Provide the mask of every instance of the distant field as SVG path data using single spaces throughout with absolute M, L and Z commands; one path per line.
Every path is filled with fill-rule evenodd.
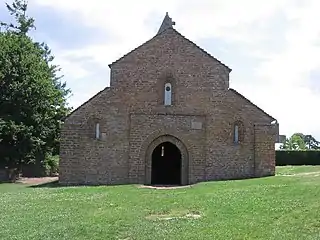
M 187 188 L 171 189 L 149 189 L 131 185 L 125 186 L 68 187 L 31 187 L 25 184 L 0 184 L 0 239 L 30 240 L 81 239 L 91 240 L 100 239 L 108 240 L 117 239 L 137 239 L 141 240 L 148 239 L 180 239 L 211 239 L 241 239 L 311 240 L 320 239 L 320 167 L 277 167 L 277 176 L 258 179 L 201 183 Z

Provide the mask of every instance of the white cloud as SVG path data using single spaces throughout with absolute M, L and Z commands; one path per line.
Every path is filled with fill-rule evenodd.
M 261 64 L 256 70 L 257 78 L 268 83 L 265 87 L 255 90 L 256 95 L 255 99 L 261 99 L 259 102 L 263 101 L 262 95 L 267 99 L 268 95 L 272 97 L 270 103 L 264 101 L 265 108 L 273 112 L 278 118 L 284 132 L 291 134 L 296 131 L 316 134 L 320 137 L 320 127 L 316 125 L 320 120 L 320 112 L 315 110 L 316 106 L 320 105 L 320 96 L 313 92 L 310 88 L 308 78 L 312 70 L 320 68 L 320 47 L 316 44 L 319 39 L 320 33 L 320 27 L 316 23 L 320 21 L 320 17 L 317 10 L 320 6 L 320 2 L 316 1 L 305 1 L 304 5 L 284 9 L 288 18 L 293 23 L 288 26 L 285 36 L 287 43 L 283 50 L 275 54 L 269 54 L 269 60 Z M 274 108 L 278 104 L 279 106 Z
M 66 55 L 77 56 L 90 56 L 101 66 L 108 68 L 107 65 L 153 36 L 157 30 L 147 26 L 145 21 L 155 16 L 161 16 L 157 21 L 161 23 L 164 13 L 168 11 L 176 23 L 176 29 L 195 42 L 202 38 L 218 37 L 230 42 L 235 42 L 250 56 L 257 59 L 259 66 L 252 70 L 252 76 L 241 76 L 231 73 L 231 86 L 236 88 L 254 102 L 279 120 L 281 131 L 289 135 L 296 131 L 315 134 L 320 138 L 320 129 L 317 125 L 320 119 L 320 113 L 314 110 L 314 106 L 320 105 L 320 98 L 307 85 L 310 72 L 320 68 L 320 48 L 319 44 L 320 28 L 320 16 L 318 12 L 320 2 L 316 0 L 271 0 L 267 1 L 247 0 L 240 1 L 236 0 L 206 0 L 200 1 L 196 0 L 154 1 L 138 0 L 134 1 L 120 0 L 111 2 L 99 0 L 84 1 L 78 0 L 31 0 L 30 5 L 47 5 L 66 14 L 76 14 L 84 20 L 79 24 L 97 27 L 112 36 L 115 40 L 109 43 L 84 47 L 81 51 L 75 50 L 61 53 L 59 64 L 63 66 L 67 73 L 76 77 L 84 77 L 87 73 L 82 68 L 67 60 Z M 280 11 L 287 20 L 284 27 L 284 36 L 272 35 L 262 27 L 258 27 L 254 24 L 269 25 Z M 270 44 L 266 49 L 265 39 L 273 39 L 272 44 L 280 44 L 281 41 L 285 41 L 285 47 L 272 51 L 272 48 L 277 47 Z M 246 86 L 240 80 L 253 77 L 251 86 Z M 237 75 L 238 79 L 232 79 L 233 75 Z M 104 78 L 107 84 L 108 75 Z M 80 97 L 75 102 L 80 103 Z M 83 97 L 82 101 L 88 100 Z

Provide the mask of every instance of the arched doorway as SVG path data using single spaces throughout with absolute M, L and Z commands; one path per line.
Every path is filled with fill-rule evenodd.
M 170 142 L 162 142 L 153 150 L 152 155 L 151 178 L 151 184 L 158 185 L 181 185 L 181 171 L 182 163 L 181 159 L 182 159 L 181 153 L 178 147 L 174 144 Z
M 189 184 L 189 154 L 186 145 L 178 138 L 172 135 L 164 133 L 163 134 L 159 133 L 156 133 L 149 136 L 145 141 L 144 147 L 141 150 L 141 159 L 145 159 L 145 163 L 144 167 L 145 167 L 144 183 L 148 185 L 152 184 L 152 170 L 153 154 L 158 146 L 160 146 L 166 142 L 170 143 L 178 149 L 180 153 L 180 165 L 181 163 L 180 172 L 180 184 L 185 185 Z M 174 133 L 174 130 L 170 131 Z M 157 148 L 161 150 L 161 147 Z

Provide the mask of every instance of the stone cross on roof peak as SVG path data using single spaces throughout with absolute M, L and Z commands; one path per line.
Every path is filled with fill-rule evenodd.
M 175 26 L 175 22 L 171 20 L 173 19 L 169 17 L 168 12 L 166 12 L 166 14 L 162 23 L 159 29 L 157 34 L 158 34 L 164 31 L 169 28 L 171 28 L 174 24 Z

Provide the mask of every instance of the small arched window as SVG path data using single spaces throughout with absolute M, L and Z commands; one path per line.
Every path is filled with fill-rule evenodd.
M 244 135 L 244 130 L 242 122 L 238 121 L 236 121 L 233 126 L 233 142 L 236 143 L 241 143 L 243 141 Z
M 236 123 L 234 126 L 234 141 L 235 143 L 239 143 L 239 127 Z
M 98 123 L 96 123 L 95 128 L 95 137 L 96 139 L 100 139 L 100 124 Z
M 171 83 L 166 83 L 164 87 L 164 104 L 165 106 L 169 106 L 172 105 L 172 87 Z

